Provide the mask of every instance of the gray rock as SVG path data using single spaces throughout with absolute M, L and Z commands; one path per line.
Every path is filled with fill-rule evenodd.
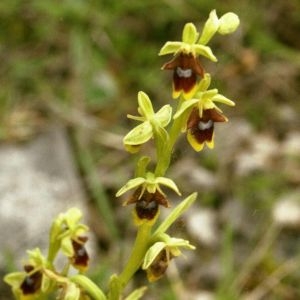
M 0 259 L 0 266 L 3 266 L 5 257 L 8 253 L 14 257 L 17 261 L 21 258 L 26 258 L 26 250 L 39 247 L 44 251 L 47 246 L 49 229 L 53 218 L 60 213 L 65 211 L 69 208 L 75 206 L 81 209 L 85 216 L 87 211 L 85 200 L 86 199 L 76 170 L 65 130 L 61 127 L 57 125 L 53 125 L 44 132 L 32 140 L 25 143 L 15 144 L 2 144 L 0 147 L 0 220 L 1 236 Z

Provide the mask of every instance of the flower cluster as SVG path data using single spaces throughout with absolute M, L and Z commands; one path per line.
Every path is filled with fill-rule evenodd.
M 88 229 L 86 225 L 79 223 L 82 216 L 81 211 L 77 208 L 72 208 L 63 214 L 59 214 L 57 218 L 53 221 L 50 233 L 50 243 L 47 258 L 42 254 L 39 248 L 27 252 L 29 260 L 24 263 L 24 271 L 11 273 L 7 275 L 4 279 L 11 287 L 16 299 L 22 300 L 39 299 L 44 299 L 46 295 L 50 294 L 57 287 L 61 290 L 59 299 L 65 300 L 70 299 L 79 300 L 82 294 L 80 288 L 70 281 L 66 276 L 68 267 L 63 269 L 61 276 L 59 271 L 54 268 L 54 260 L 60 250 L 68 259 L 69 264 L 81 272 L 85 271 L 88 265 L 89 257 L 84 245 L 88 239 L 85 235 Z
M 181 132 L 185 132 L 189 143 L 195 151 L 201 151 L 205 145 L 209 148 L 214 148 L 214 131 L 215 123 L 229 121 L 217 104 L 221 103 L 230 106 L 235 106 L 234 102 L 224 96 L 215 88 L 211 88 L 211 76 L 203 68 L 201 56 L 214 62 L 218 59 L 207 44 L 216 33 L 224 35 L 234 32 L 239 24 L 239 18 L 233 13 L 229 12 L 219 18 L 213 9 L 201 32 L 198 31 L 193 23 L 187 23 L 184 27 L 181 41 L 170 41 L 165 43 L 159 52 L 159 56 L 173 54 L 173 58 L 162 66 L 162 70 L 173 70 L 172 98 L 179 99 L 177 109 L 174 113 L 170 105 L 165 105 L 155 113 L 151 100 L 145 92 L 138 92 L 138 112 L 140 116 L 127 115 L 129 118 L 142 122 L 128 133 L 123 140 L 125 148 L 132 153 L 138 152 L 142 145 L 153 139 L 155 143 L 157 162 L 154 171 L 148 169 L 150 157 L 140 159 L 142 167 L 136 171 L 136 177 L 130 180 L 117 192 L 116 196 L 120 196 L 132 189 L 135 191 L 125 200 L 124 205 L 135 204 L 134 215 L 135 222 L 139 227 L 146 223 L 152 225 L 156 222 L 159 211 L 159 206 L 170 207 L 170 203 L 160 186 L 166 186 L 181 195 L 176 185 L 171 179 L 163 177 L 169 166 L 174 146 Z M 142 268 L 146 270 L 149 281 L 153 281 L 161 277 L 166 270 L 170 260 L 180 254 L 178 246 L 194 249 L 187 241 L 160 235 L 164 239 L 153 242 L 145 255 Z
M 163 70 L 173 70 L 173 91 L 172 96 L 176 99 L 180 97 L 181 105 L 178 111 L 174 114 L 174 118 L 184 123 L 182 127 L 183 131 L 187 133 L 187 139 L 191 146 L 197 151 L 202 150 L 205 144 L 211 149 L 214 145 L 214 122 L 227 122 L 228 119 L 223 115 L 221 109 L 214 103 L 218 102 L 231 106 L 235 106 L 234 102 L 219 94 L 217 89 L 208 89 L 211 82 L 210 74 L 205 72 L 204 68 L 200 60 L 200 56 L 205 57 L 216 63 L 217 59 L 211 49 L 207 44 L 216 33 L 224 35 L 234 32 L 239 24 L 239 18 L 234 13 L 228 12 L 219 19 L 214 9 L 205 24 L 201 34 L 197 30 L 193 23 L 187 23 L 184 27 L 182 35 L 182 41 L 168 41 L 160 50 L 159 55 L 175 54 L 173 58 L 162 66 Z M 151 101 L 147 95 L 143 92 L 139 92 L 138 97 L 139 106 L 138 110 L 142 117 L 129 116 L 127 117 L 143 122 L 128 133 L 123 140 L 126 149 L 133 153 L 139 150 L 141 145 L 145 143 L 156 134 L 165 132 L 164 128 L 170 123 L 172 116 L 172 108 L 167 104 L 156 113 L 154 113 Z

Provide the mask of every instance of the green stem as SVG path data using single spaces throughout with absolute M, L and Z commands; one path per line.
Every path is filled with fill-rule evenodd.
M 79 274 L 70 278 L 70 280 L 78 285 L 84 289 L 84 291 L 88 293 L 93 299 L 98 300 L 105 300 L 107 299 L 105 295 L 99 287 L 92 281 L 87 277 L 83 275 Z
M 164 175 L 169 167 L 171 160 L 173 149 L 176 142 L 181 131 L 182 125 L 182 119 L 183 118 L 179 117 L 175 119 L 174 118 L 169 134 L 169 139 L 163 142 L 165 142 L 164 149 L 157 158 L 157 163 L 155 171 L 155 175 L 158 177 L 159 176 L 164 176 Z M 184 99 L 180 99 L 177 110 L 180 107 L 183 100 Z
M 151 236 L 151 232 L 152 224 L 145 222 L 145 223 L 139 226 L 135 242 L 132 251 L 131 255 L 124 269 L 120 275 L 118 277 L 122 287 L 123 289 L 129 281 L 140 266 L 145 255 L 149 245 L 148 244 Z

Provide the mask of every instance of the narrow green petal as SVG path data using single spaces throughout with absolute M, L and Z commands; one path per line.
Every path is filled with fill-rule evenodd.
M 219 102 L 230 106 L 235 106 L 235 103 L 231 100 L 220 94 L 218 94 L 214 96 L 210 99 L 215 102 Z
M 157 120 L 159 124 L 163 127 L 167 126 L 169 123 L 171 119 L 172 115 L 172 107 L 169 105 L 164 105 L 155 115 L 155 120 Z
M 217 62 L 217 58 L 214 55 L 210 47 L 202 45 L 198 44 L 200 45 L 194 45 L 193 48 L 196 53 L 196 54 L 204 56 L 211 60 L 211 61 L 216 62 Z
M 144 116 L 149 120 L 154 114 L 154 112 L 152 104 L 150 99 L 147 94 L 141 91 L 139 92 L 138 93 L 138 101 L 140 113 Z
M 123 139 L 123 143 L 126 145 L 140 145 L 146 142 L 151 138 L 153 134 L 152 131 L 152 127 L 150 123 L 150 122 L 147 121 L 137 126 L 130 131 Z
M 194 105 L 198 103 L 200 101 L 197 99 L 190 99 L 192 100 L 188 100 L 184 101 L 178 110 L 175 114 L 173 118 L 175 119 L 179 117 L 186 111 Z
M 127 113 L 127 118 L 132 119 L 138 121 L 144 122 L 145 121 L 145 117 L 141 116 L 136 116 L 128 114 Z
M 137 178 L 132 179 L 127 182 L 124 186 L 120 188 L 120 190 L 116 193 L 116 197 L 118 197 L 130 190 L 135 188 L 141 185 L 146 182 L 146 179 L 141 177 L 137 177 Z
M 218 31 L 220 34 L 224 35 L 229 34 L 235 31 L 238 27 L 240 23 L 239 17 L 235 14 L 231 12 L 224 14 L 220 19 L 220 25 Z
M 199 44 L 206 45 L 217 31 L 219 27 L 219 20 L 216 13 L 216 10 L 212 10 L 214 11 L 211 11 L 208 19 L 205 24 L 201 35 L 199 40 Z
M 145 255 L 142 267 L 144 270 L 148 268 L 153 262 L 158 255 L 166 246 L 167 245 L 163 242 L 156 242 L 149 248 Z
M 174 181 L 168 178 L 164 177 L 157 177 L 156 179 L 156 183 L 162 185 L 166 186 L 174 191 L 179 195 L 181 195 L 181 194 L 177 186 L 174 182 Z
M 170 42 L 166 42 L 164 46 L 161 49 L 158 55 L 165 55 L 173 53 L 175 54 L 178 51 L 184 46 L 184 43 L 182 42 L 172 42 L 168 41 Z
M 170 237 L 169 241 L 167 243 L 169 248 L 170 247 L 181 247 L 189 249 L 195 249 L 195 246 L 191 245 L 189 241 L 187 240 L 186 240 L 179 238 Z
M 192 23 L 186 23 L 184 27 L 182 37 L 182 41 L 185 43 L 192 44 L 196 43 L 197 40 L 199 36 L 199 34 L 196 29 L 195 25 Z

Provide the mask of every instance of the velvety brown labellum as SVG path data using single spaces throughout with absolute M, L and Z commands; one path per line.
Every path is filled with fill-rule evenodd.
M 226 118 L 214 108 L 212 109 L 203 110 L 203 114 L 201 118 L 199 115 L 199 110 L 196 108 L 194 108 L 190 115 L 188 120 L 187 123 L 187 129 L 189 129 L 191 134 L 193 135 L 199 144 L 201 144 L 205 142 L 206 141 L 211 141 L 213 136 L 214 128 L 214 122 L 225 122 Z
M 84 248 L 84 244 L 87 240 L 87 237 L 78 237 L 79 242 L 72 240 L 72 244 L 74 251 L 74 255 L 71 259 L 72 263 L 74 266 L 75 267 L 81 267 L 85 268 L 88 266 L 89 258 L 88 254 L 85 247 Z
M 163 276 L 167 269 L 169 263 L 169 259 L 168 254 L 166 249 L 163 249 L 158 255 L 150 266 L 148 272 L 151 273 L 152 277 L 156 279 L 158 279 Z
M 157 202 L 156 201 L 152 201 L 148 202 L 144 200 L 140 200 L 136 202 L 136 204 L 135 209 L 138 217 L 141 219 L 145 219 L 150 220 L 154 219 L 154 218 L 158 212 L 158 208 L 159 206 Z
M 183 90 L 186 93 L 190 92 L 196 84 L 198 74 L 202 78 L 204 75 L 204 70 L 200 62 L 199 58 L 194 56 L 191 54 L 179 53 L 181 54 L 176 55 L 172 60 L 163 65 L 162 69 L 174 70 L 173 77 L 173 82 L 175 91 L 179 91 Z
M 146 189 L 141 195 L 142 191 L 142 188 L 138 188 L 133 194 L 128 201 L 126 201 L 127 206 L 129 204 L 137 203 L 139 201 L 144 201 L 147 203 L 154 201 L 161 205 L 165 207 L 169 207 L 170 205 L 166 197 L 157 190 L 153 193 L 149 193 Z
M 33 273 L 32 274 L 25 277 L 20 287 L 24 295 L 34 294 L 35 293 L 39 291 L 41 287 L 42 277 L 42 272 L 38 271 L 37 271 Z

